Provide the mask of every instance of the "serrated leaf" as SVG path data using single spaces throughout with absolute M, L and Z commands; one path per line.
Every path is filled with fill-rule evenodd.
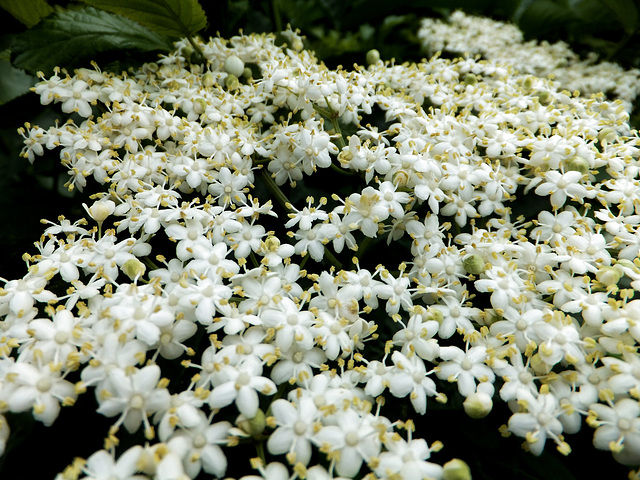
M 36 82 L 37 78 L 27 74 L 23 71 L 12 66 L 9 59 L 9 50 L 0 52 L 0 105 L 4 104 L 24 94 L 28 93 L 30 89 Z
M 197 0 L 80 0 L 89 5 L 127 17 L 159 33 L 173 37 L 182 37 L 191 36 L 206 26 L 207 22 L 206 14 Z
M 38 23 L 43 18 L 51 14 L 55 10 L 44 0 L 0 0 L 0 7 L 9 12 L 12 16 L 25 25 L 30 28 Z
M 633 0 L 599 0 L 612 10 L 618 20 L 623 26 L 627 32 L 631 33 L 634 32 L 638 25 L 639 14 L 638 9 Z
M 65 67 L 80 59 L 87 59 L 101 52 L 114 50 L 135 49 L 143 51 L 162 50 L 166 51 L 172 48 L 171 42 L 166 38 L 127 18 L 90 7 L 78 9 L 61 10 L 46 18 L 33 28 L 16 36 L 12 51 L 13 65 L 33 73 L 41 70 L 49 72 L 56 66 Z

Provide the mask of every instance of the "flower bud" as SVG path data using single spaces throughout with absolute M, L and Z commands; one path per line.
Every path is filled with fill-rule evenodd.
M 492 409 L 493 403 L 491 398 L 488 394 L 481 392 L 477 392 L 468 396 L 465 400 L 463 404 L 464 409 L 468 416 L 475 419 L 483 418 L 489 414 Z
M 469 466 L 462 460 L 456 458 L 448 462 L 443 465 L 443 480 L 471 480 L 472 478 L 471 472 Z
M 540 104 L 545 105 L 549 103 L 551 99 L 551 96 L 549 91 L 545 90 L 541 90 L 537 92 L 533 95 L 537 97 Z
M 472 73 L 467 73 L 464 78 L 464 84 L 467 85 L 476 85 L 478 82 L 476 75 Z
M 196 98 L 193 102 L 193 108 L 194 112 L 200 115 L 200 114 L 204 113 L 207 107 L 207 103 L 205 99 L 200 97 Z
M 204 87 L 212 87 L 215 83 L 215 78 L 211 72 L 206 72 L 202 77 L 201 82 Z
M 225 79 L 225 86 L 226 86 L 228 90 L 232 90 L 236 89 L 239 85 L 239 78 L 231 74 L 229 74 Z
M 477 254 L 471 254 L 466 256 L 463 260 L 463 267 L 467 273 L 475 275 L 479 275 L 485 271 L 485 263 L 481 256 Z
M 146 268 L 142 262 L 136 258 L 133 258 L 128 260 L 122 265 L 121 270 L 124 274 L 132 280 L 135 280 L 145 274 Z
M 604 266 L 599 269 L 596 273 L 596 279 L 606 287 L 612 286 L 617 284 L 620 279 L 622 275 L 619 269 L 617 269 L 614 267 Z
M 236 423 L 240 429 L 249 435 L 256 437 L 262 434 L 266 426 L 266 417 L 264 413 L 261 409 L 258 409 L 255 416 L 253 418 L 249 419 L 242 415 L 237 418 Z
M 181 48 L 180 52 L 185 59 L 190 59 L 194 51 L 193 47 L 190 45 L 186 45 Z
M 529 76 L 525 78 L 523 85 L 525 89 L 529 90 L 534 86 L 536 79 L 535 77 Z
M 246 66 L 245 67 L 243 71 L 242 76 L 242 77 L 248 80 L 252 78 L 253 77 L 253 73 L 250 67 Z
M 110 200 L 101 200 L 94 202 L 92 206 L 88 208 L 84 203 L 83 206 L 89 214 L 98 224 L 102 224 L 106 218 L 114 212 L 115 208 L 115 203 Z
M 617 139 L 617 135 L 614 129 L 610 127 L 604 127 L 598 134 L 598 140 L 602 143 L 612 143 Z
M 229 74 L 233 75 L 237 78 L 243 75 L 245 66 L 243 61 L 235 55 L 231 55 L 225 60 L 224 67 L 224 71 Z
M 367 52 L 366 57 L 366 61 L 368 65 L 372 65 L 377 64 L 380 60 L 380 55 L 379 51 L 375 49 L 372 49 Z
M 578 156 L 574 156 L 573 158 L 569 159 L 566 163 L 566 169 L 570 171 L 577 171 L 583 174 L 588 173 L 590 165 L 588 161 L 582 157 Z

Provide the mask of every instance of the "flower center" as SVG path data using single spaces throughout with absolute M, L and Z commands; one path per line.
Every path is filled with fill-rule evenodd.
M 59 331 L 55 334 L 54 338 L 55 342 L 59 344 L 63 344 L 67 342 L 69 338 L 69 334 L 67 332 Z
M 299 420 L 295 422 L 294 427 L 293 429 L 296 435 L 300 435 L 300 436 L 305 434 L 307 429 L 307 426 L 303 421 Z
M 43 377 L 38 380 L 36 384 L 36 388 L 41 392 L 47 392 L 51 389 L 52 385 L 52 383 L 51 379 L 47 377 Z
M 144 402 L 145 404 L 144 398 L 139 394 L 135 394 L 131 399 L 130 403 L 130 407 L 133 409 L 142 409 L 144 406 Z
M 357 445 L 359 442 L 359 436 L 357 432 L 355 431 L 350 431 L 345 437 L 345 443 L 349 446 L 353 447 Z
M 198 434 L 193 440 L 193 445 L 196 449 L 200 449 L 206 445 L 206 439 L 203 434 Z
M 628 431 L 631 427 L 631 423 L 628 419 L 624 418 L 620 418 L 617 423 L 618 429 L 623 432 Z

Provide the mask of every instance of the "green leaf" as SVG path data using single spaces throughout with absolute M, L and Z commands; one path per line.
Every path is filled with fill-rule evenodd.
M 44 19 L 35 27 L 16 36 L 12 51 L 13 65 L 33 73 L 41 70 L 51 72 L 55 66 L 66 67 L 81 59 L 87 59 L 101 52 L 116 50 L 135 49 L 143 51 L 162 50 L 167 51 L 172 48 L 171 42 L 165 37 L 157 34 L 129 19 L 89 7 L 78 9 L 62 10 Z
M 159 33 L 173 37 L 186 37 L 191 36 L 206 26 L 207 22 L 206 14 L 197 0 L 82 0 L 85 4 L 127 17 Z
M 599 0 L 612 10 L 620 23 L 624 28 L 627 33 L 631 33 L 635 31 L 638 25 L 639 14 L 638 9 L 633 0 Z
M 30 89 L 36 82 L 37 78 L 27 74 L 23 71 L 11 66 L 9 50 L 0 52 L 0 105 L 4 104 L 24 94 L 28 93 Z
M 44 0 L 0 0 L 0 7 L 8 12 L 15 18 L 29 28 L 35 25 L 43 18 L 51 14 L 55 10 Z

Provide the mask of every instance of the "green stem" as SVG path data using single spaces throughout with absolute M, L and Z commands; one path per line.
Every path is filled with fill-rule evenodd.
M 328 97 L 324 97 L 328 109 L 330 113 L 329 117 L 331 120 L 333 127 L 335 131 L 338 136 L 338 143 L 341 150 L 347 145 L 343 137 L 339 123 L 339 117 L 337 113 L 332 108 L 327 98 Z
M 203 51 L 200 47 L 194 40 L 191 35 L 187 35 L 187 39 L 191 45 L 194 49 L 194 51 L 198 54 L 200 58 L 200 62 L 197 63 L 204 63 L 207 61 L 205 55 Z
M 278 0 L 272 0 L 272 7 L 273 19 L 276 32 L 280 32 L 283 30 L 282 27 L 282 23 L 280 15 L 278 3 L 279 3 Z
M 355 256 L 359 259 L 361 258 L 364 252 L 368 247 L 372 240 L 372 239 L 373 238 L 366 236 L 359 246 Z
M 286 195 L 282 191 L 275 183 L 273 179 L 266 169 L 262 168 L 260 173 L 267 187 L 286 211 L 291 211 L 286 205 L 290 203 Z
M 256 268 L 260 266 L 260 264 L 257 260 L 255 256 L 253 251 L 251 251 L 250 254 L 250 258 L 253 264 Z
M 345 170 L 338 166 L 333 163 L 331 163 L 331 168 L 338 173 L 342 175 L 349 176 L 357 175 L 355 174 L 357 173 L 353 171 L 349 171 Z
M 341 262 L 333 255 L 329 249 L 325 246 L 325 258 L 334 266 L 339 270 L 341 270 L 343 266 Z
M 287 205 L 291 204 L 286 196 L 282 191 L 275 183 L 273 179 L 265 169 L 261 169 L 260 173 L 267 187 L 287 212 L 293 212 Z M 325 258 L 338 269 L 342 269 L 342 263 L 333 255 L 329 249 L 325 245 Z
M 256 441 L 255 444 L 257 454 L 262 461 L 265 466 L 266 464 L 266 459 L 263 442 L 261 441 Z

